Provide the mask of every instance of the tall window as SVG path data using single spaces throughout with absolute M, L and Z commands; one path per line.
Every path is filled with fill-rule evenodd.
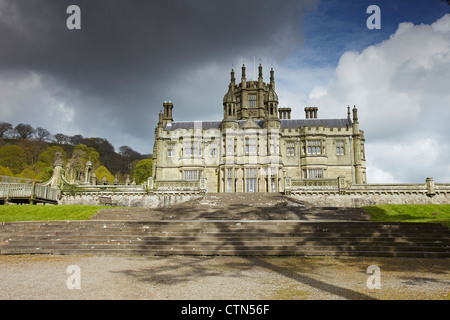
M 287 142 L 287 148 L 286 152 L 288 157 L 290 156 L 294 156 L 295 154 L 295 147 L 294 142 Z
M 269 191 L 272 192 L 276 192 L 276 187 L 275 183 L 276 179 L 275 175 L 276 169 L 274 168 L 270 168 L 270 187 Z
M 269 153 L 272 154 L 277 154 L 279 153 L 279 149 L 278 140 L 276 139 L 270 139 L 269 144 Z
M 307 146 L 306 153 L 309 154 L 313 155 L 316 154 L 321 154 L 323 153 L 322 142 L 321 140 L 307 140 Z
M 227 192 L 232 192 L 232 170 L 233 170 L 232 168 L 228 168 L 227 171 Z
M 171 144 L 173 143 L 169 144 L 168 145 L 168 157 L 170 158 L 175 156 L 175 144 Z
M 210 146 L 210 157 L 216 157 L 217 153 L 217 148 L 216 143 L 211 143 Z
M 256 107 L 257 105 L 257 95 L 255 94 L 249 94 L 248 97 L 249 107 Z
M 232 141 L 234 140 L 230 139 L 227 139 L 227 154 L 232 154 L 233 150 L 233 146 Z
M 246 192 L 257 192 L 257 187 L 256 183 L 257 179 L 256 180 L 257 174 L 256 169 L 246 169 Z
M 257 152 L 257 139 L 255 138 L 246 138 L 245 141 L 245 153 L 248 154 L 256 154 Z
M 193 147 L 191 142 L 185 142 L 184 145 L 184 156 L 189 157 L 193 155 Z
M 344 155 L 344 142 L 342 141 L 336 141 L 336 154 L 339 155 Z

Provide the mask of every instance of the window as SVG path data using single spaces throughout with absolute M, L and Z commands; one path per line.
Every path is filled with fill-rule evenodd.
M 307 140 L 307 154 L 322 154 L 323 149 L 322 148 L 322 141 L 320 140 Z
M 249 94 L 248 97 L 249 107 L 256 107 L 257 105 L 257 95 L 255 94 Z
M 184 180 L 198 180 L 198 170 L 187 170 L 185 171 L 184 172 Z
M 276 170 L 275 168 L 270 168 L 270 183 L 269 192 L 276 192 L 276 186 L 275 182 L 276 180 L 275 176 Z
M 279 152 L 279 148 L 278 139 L 270 139 L 269 144 L 269 153 L 272 154 L 278 154 Z
M 216 157 L 217 153 L 217 148 L 215 143 L 211 143 L 210 146 L 210 157 Z
M 336 141 L 336 154 L 339 155 L 344 155 L 344 142 L 342 141 Z
M 308 173 L 307 179 L 322 179 L 323 175 L 322 173 L 322 169 L 308 169 L 307 173 Z
M 192 143 L 190 142 L 185 142 L 184 145 L 184 156 L 189 157 L 193 155 Z
M 184 156 L 189 157 L 201 156 L 202 154 L 202 143 L 200 142 L 185 142 L 184 145 Z
M 175 145 L 173 144 L 168 144 L 168 157 L 170 158 L 175 156 Z
M 228 168 L 227 171 L 227 192 L 232 192 L 232 170 L 234 169 Z
M 257 152 L 257 142 L 256 138 L 246 138 L 245 141 L 245 153 L 248 154 L 256 154 Z
M 257 174 L 257 169 L 246 169 L 246 192 L 257 192 L 257 187 L 256 183 L 257 179 L 256 180 Z
M 233 145 L 232 141 L 234 140 L 230 139 L 227 139 L 227 154 L 232 154 L 233 150 Z
M 290 156 L 294 156 L 295 154 L 295 147 L 294 142 L 287 142 L 287 152 L 286 152 L 288 157 Z

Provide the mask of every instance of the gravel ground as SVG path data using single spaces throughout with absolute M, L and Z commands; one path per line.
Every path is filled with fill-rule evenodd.
M 431 299 L 450 299 L 449 259 L 380 258 L 282 257 L 226 257 L 222 256 L 204 257 L 182 256 L 155 257 L 133 256 L 66 256 L 24 255 L 20 256 L 0 256 L 0 299 L 19 300 L 25 299 L 78 300 L 104 299 L 109 300 L 123 299 L 192 300 L 261 300 L 276 300 L 303 299 L 316 300 L 349 299 L 353 300 L 374 299 L 392 300 Z M 380 268 L 381 289 L 371 289 L 367 288 L 367 280 L 372 275 L 367 273 L 367 268 L 373 264 Z M 67 268 L 72 265 L 79 266 L 81 289 L 68 289 L 66 282 L 71 275 L 67 273 Z

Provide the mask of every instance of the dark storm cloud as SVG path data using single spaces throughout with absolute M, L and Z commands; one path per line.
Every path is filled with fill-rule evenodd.
M 198 68 L 211 64 L 228 67 L 240 57 L 265 56 L 272 61 L 280 61 L 287 56 L 295 46 L 302 44 L 301 22 L 306 13 L 315 7 L 317 0 L 265 1 L 247 0 L 231 1 L 192 0 L 153 1 L 105 0 L 70 1 L 58 0 L 30 0 L 10 1 L 0 0 L 0 71 L 32 71 L 65 88 L 65 90 L 53 90 L 55 98 L 74 103 L 75 113 L 74 117 L 80 126 L 93 125 L 92 118 L 101 115 L 107 120 L 114 119 L 120 130 L 131 135 L 141 135 L 156 124 L 156 117 L 163 100 L 169 95 L 177 95 L 167 90 L 174 90 L 173 83 L 182 84 L 186 79 L 192 83 L 205 84 L 201 80 L 192 78 Z M 68 30 L 66 26 L 67 6 L 77 4 L 81 9 L 81 30 Z M 220 106 L 222 96 L 218 96 L 215 101 Z M 219 74 L 218 78 L 225 78 L 228 74 Z M 200 93 L 203 88 L 197 88 L 195 93 Z M 186 92 L 182 97 L 190 96 Z

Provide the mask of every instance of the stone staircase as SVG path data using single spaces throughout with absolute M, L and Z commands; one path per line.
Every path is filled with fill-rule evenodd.
M 57 221 L 8 222 L 0 223 L 0 254 L 68 254 L 171 255 L 287 255 L 312 256 L 362 256 L 450 258 L 450 232 L 447 227 L 437 224 L 403 223 L 385 223 L 361 221 L 317 221 L 293 220 L 205 220 L 155 220 L 151 221 L 115 220 Z

